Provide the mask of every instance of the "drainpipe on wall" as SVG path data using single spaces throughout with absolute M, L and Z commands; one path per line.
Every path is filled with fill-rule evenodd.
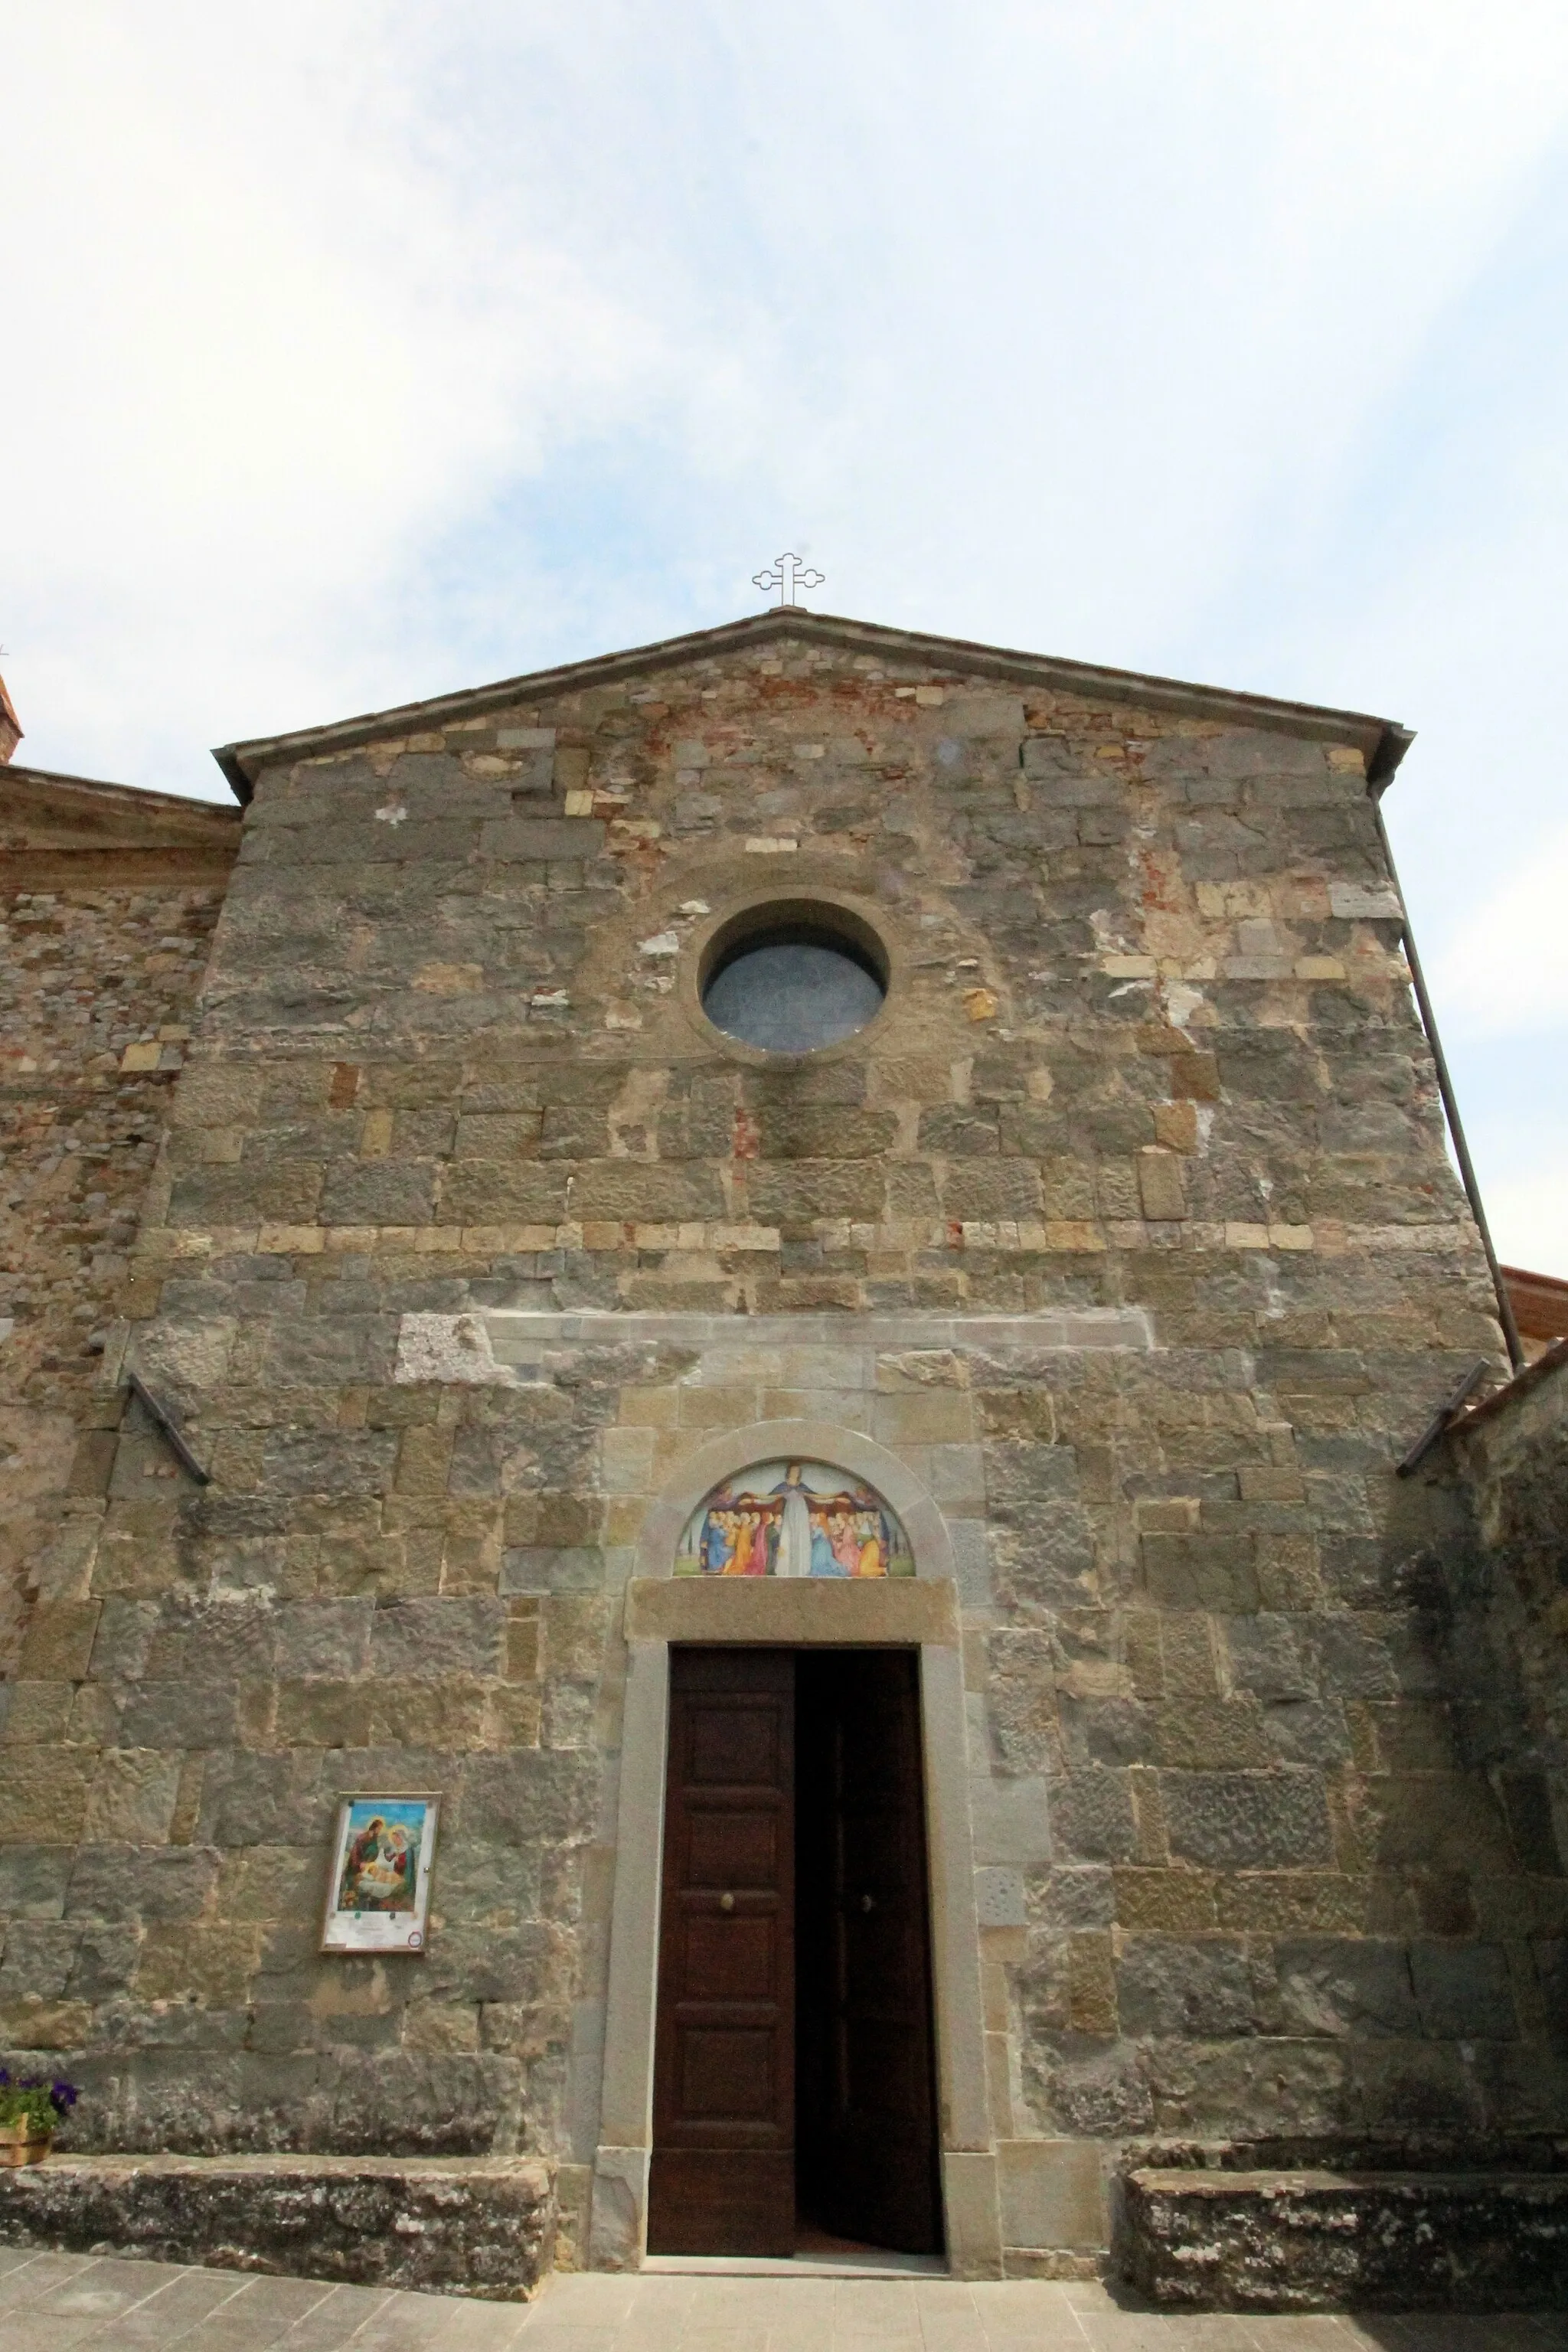
M 1511 1366 L 1516 1371 L 1524 1365 L 1525 1357 L 1513 1310 L 1496 1254 L 1429 993 L 1399 881 L 1390 840 L 1382 814 L 1380 791 L 1374 783 L 1372 795 L 1374 819 L 1390 877 L 1401 905 L 1403 946 L 1422 1024 L 1433 1054 L 1438 1086 L 1463 1186 L 1479 1231 L 1491 1275 L 1499 1313 Z

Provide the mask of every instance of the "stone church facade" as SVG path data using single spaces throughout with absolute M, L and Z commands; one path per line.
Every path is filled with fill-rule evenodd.
M 563 2262 L 635 2264 L 644 2248 L 654 2117 L 671 1654 L 896 1648 L 917 1657 L 942 2241 L 958 2271 L 1068 2275 L 1100 2261 L 1128 2152 L 1210 2146 L 1326 2158 L 1518 2148 L 1566 2127 L 1559 1763 L 1464 1563 L 1479 1543 L 1452 1462 L 1399 1479 L 1400 1456 L 1473 1360 L 1502 1355 L 1485 1256 L 1454 1177 L 1373 808 L 1408 739 L 1382 721 L 784 611 L 655 647 L 222 753 L 237 815 L 11 771 L 12 1088 L 27 1218 L 6 1371 L 17 1661 L 0 1755 L 0 2038 L 82 2082 L 79 2146 L 538 2157 L 552 2170 Z M 881 1499 L 912 1574 L 676 1574 L 692 1516 L 755 1465 L 811 1463 Z M 347 1791 L 432 1791 L 443 1805 L 426 1948 L 349 1958 L 318 1948 L 335 1806 Z M 791 1055 L 739 1041 L 704 1012 L 706 977 L 738 943 L 805 925 L 875 965 L 881 1010 L 840 1043 Z M 79 957 L 79 985 L 27 988 L 32 945 Z M 1495 1644 L 1490 1720 L 1473 1702 L 1476 1643 Z M 177 1429 L 205 1483 L 182 1465 L 130 1371 Z

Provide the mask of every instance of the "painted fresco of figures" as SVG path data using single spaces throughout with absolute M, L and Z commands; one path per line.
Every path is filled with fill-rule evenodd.
M 914 1565 L 907 1538 L 897 1517 L 876 1490 L 842 1470 L 819 1462 L 777 1461 L 757 1465 L 716 1486 L 692 1516 L 682 1536 L 674 1572 L 680 1575 L 865 1578 L 913 1576 Z

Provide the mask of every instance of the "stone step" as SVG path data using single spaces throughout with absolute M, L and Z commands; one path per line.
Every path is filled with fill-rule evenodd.
M 136 2255 L 164 2263 L 191 2263 L 398 2289 L 421 2289 L 501 2301 L 527 2300 L 552 2263 L 555 2210 L 551 2168 L 536 2160 L 276 2155 L 205 2157 L 129 2153 L 54 2156 L 37 2166 L 0 2171 L 0 2243 Z
M 1117 2259 L 1129 2282 L 1160 2307 L 1199 2310 L 1522 2310 L 1568 2307 L 1568 2172 L 1363 2172 L 1138 2168 L 1122 2176 Z

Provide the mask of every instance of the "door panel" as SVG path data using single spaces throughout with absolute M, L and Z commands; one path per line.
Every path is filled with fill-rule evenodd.
M 648 2250 L 658 2252 L 787 2255 L 795 2250 L 794 1656 L 786 1652 L 673 1650 L 656 2055 L 654 2145 L 649 2186 Z
M 921 1732 L 916 1661 L 912 1652 L 805 1652 L 798 1657 L 797 1927 L 801 2210 L 835 2235 L 917 2253 L 941 2251 L 941 2233 Z
M 699 1811 L 685 1823 L 684 1877 L 689 1886 L 771 1889 L 776 1886 L 779 1868 L 779 1822 L 773 1815 Z M 689 1783 L 689 1795 L 700 1802 L 710 1797 L 722 1798 L 721 1785 Z

